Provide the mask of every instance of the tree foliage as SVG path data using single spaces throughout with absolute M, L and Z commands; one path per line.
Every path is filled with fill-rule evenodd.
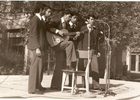
M 68 9 L 76 11 L 79 13 L 81 18 L 82 18 L 89 13 L 94 13 L 100 17 L 98 18 L 108 23 L 111 29 L 111 37 L 112 41 L 116 44 L 115 49 L 119 49 L 117 50 L 124 49 L 126 45 L 131 45 L 133 46 L 137 44 L 138 47 L 139 43 L 139 38 L 136 43 L 131 43 L 134 38 L 133 39 L 133 34 L 136 27 L 139 26 L 140 22 L 140 2 L 116 2 L 98 1 L 27 1 L 12 1 L 11 4 L 12 5 L 11 8 L 10 13 L 14 14 L 16 13 L 31 12 L 33 9 L 34 5 L 35 5 L 41 2 L 46 4 L 46 5 L 51 7 L 53 9 L 54 13 L 52 17 L 54 19 L 60 17 L 62 11 L 66 9 Z M 5 1 L 2 2 L 1 0 L 0 4 L 1 4 Z M 1 11 L 0 11 L 1 12 L 0 17 L 3 12 Z

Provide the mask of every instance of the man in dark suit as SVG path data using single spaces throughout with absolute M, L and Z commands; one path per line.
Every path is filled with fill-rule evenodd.
M 71 15 L 71 20 L 69 22 L 69 30 L 68 28 L 69 32 L 76 32 L 80 31 L 80 26 L 78 22 L 78 13 L 74 11 L 73 11 Z M 70 37 L 70 41 L 73 41 L 75 48 L 76 50 L 77 48 L 78 39 L 77 41 L 78 37 L 74 35 Z M 71 86 L 72 79 L 72 75 L 70 75 L 69 78 L 69 84 L 67 85 Z M 75 69 L 76 65 L 76 62 L 72 63 L 72 65 Z
M 82 27 L 81 26 L 81 31 L 84 30 L 89 30 L 88 33 L 90 30 L 90 46 L 89 46 L 92 51 L 93 51 L 90 70 L 90 75 L 92 78 L 92 83 L 93 83 L 92 85 L 94 89 L 104 90 L 104 89 L 100 87 L 99 80 L 99 76 L 98 61 L 97 56 L 98 58 L 101 54 L 100 55 L 99 44 L 99 40 L 103 33 L 102 32 L 99 26 L 99 23 L 96 23 L 95 20 L 96 19 L 98 18 L 94 15 L 92 14 L 90 14 L 86 17 L 86 21 L 87 25 L 86 25 Z M 88 50 L 88 34 L 81 34 L 79 38 L 80 40 L 80 42 L 78 44 L 78 48 L 81 50 Z M 85 65 L 84 66 L 83 68 L 80 69 L 85 70 L 86 65 L 87 61 L 87 60 L 81 60 L 79 64 L 81 66 Z M 84 82 L 84 77 L 83 80 Z M 83 63 L 81 62 L 83 61 Z
M 43 65 L 42 63 L 43 67 L 43 69 L 48 66 L 46 66 L 47 64 L 46 63 L 48 55 L 48 52 L 49 44 L 47 40 L 47 36 L 46 33 L 47 35 L 47 30 L 49 30 L 49 20 L 52 13 L 52 9 L 50 7 L 46 6 L 45 9 L 45 15 L 42 16 L 42 23 L 43 25 L 42 26 L 44 39 L 43 42 L 44 40 L 43 53 L 42 61 Z
M 74 69 L 71 64 L 72 62 L 76 62 L 76 56 L 75 49 L 74 45 L 72 41 L 62 41 L 58 40 L 58 39 L 57 37 L 56 41 L 52 42 L 55 44 L 51 44 L 51 46 L 55 52 L 56 54 L 56 66 L 54 72 L 53 79 L 52 77 L 51 89 L 54 89 L 61 90 L 62 76 L 62 69 L 74 70 Z M 62 33 L 61 29 L 67 29 L 67 31 L 69 27 L 68 22 L 70 21 L 71 15 L 71 11 L 68 10 L 64 11 L 63 16 L 63 18 L 62 16 L 60 20 L 57 20 L 51 23 L 51 27 L 54 27 L 49 29 L 52 33 L 53 34 L 58 34 L 63 36 L 63 31 Z M 79 34 L 78 31 L 77 34 Z
M 44 44 L 45 38 L 43 29 L 42 18 L 41 16 L 45 14 L 45 8 L 44 10 L 45 5 L 41 3 L 36 5 L 34 10 L 35 14 L 32 18 L 30 22 L 30 27 L 29 40 L 27 45 L 32 55 L 31 59 L 31 63 L 29 75 L 28 88 L 28 93 L 31 94 L 42 94 L 44 93 L 44 89 L 41 84 L 43 76 L 42 59 L 43 54 L 43 50 L 45 43 Z
M 80 31 L 80 25 L 78 21 L 78 16 L 79 16 L 77 12 L 73 11 L 72 13 L 71 20 L 69 22 L 69 30 L 68 28 L 69 32 L 76 32 Z M 76 49 L 77 49 L 77 45 L 78 41 L 77 43 L 78 39 L 77 41 L 78 37 L 74 35 L 75 36 L 71 36 L 70 40 L 74 42 L 75 48 Z

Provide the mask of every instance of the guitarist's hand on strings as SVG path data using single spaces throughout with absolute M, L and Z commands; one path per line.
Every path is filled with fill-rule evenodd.
M 76 32 L 76 36 L 80 36 L 80 32 Z
M 60 30 L 59 30 L 58 34 L 62 36 L 63 38 L 64 32 Z
M 72 39 L 75 40 L 80 36 L 80 32 L 76 32 L 76 36 Z

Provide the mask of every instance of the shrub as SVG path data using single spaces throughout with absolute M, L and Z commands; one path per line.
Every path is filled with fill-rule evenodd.
M 5 50 L 7 51 L 0 52 L 0 62 L 1 60 L 0 65 L 0 74 L 5 75 L 13 75 L 22 74 L 23 73 L 24 63 L 24 55 L 18 53 L 18 52 L 11 50 Z

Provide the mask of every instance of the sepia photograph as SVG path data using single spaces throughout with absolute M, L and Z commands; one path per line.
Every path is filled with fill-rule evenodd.
M 84 0 L 79 1 L 71 0 L 66 1 L 62 0 L 41 0 L 43 1 L 35 0 L 23 0 L 19 1 L 13 0 L 0 0 L 0 99 L 46 99 L 76 99 L 109 100 L 140 100 L 140 32 L 140 1 L 131 1 L 91 0 L 88 1 Z

